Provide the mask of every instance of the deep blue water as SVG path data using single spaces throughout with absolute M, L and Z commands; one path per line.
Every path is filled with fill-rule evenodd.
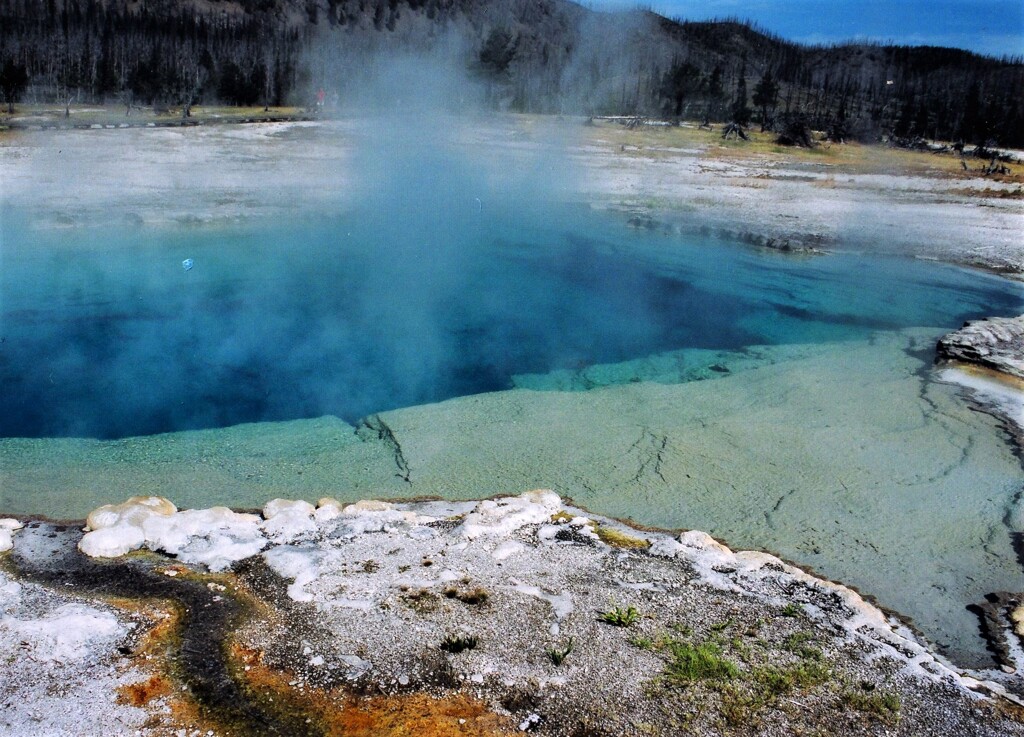
M 510 387 L 510 376 L 624 360 L 680 348 L 740 349 L 748 345 L 843 340 L 879 330 L 924 326 L 953 329 L 967 319 L 1021 311 L 1022 287 L 987 275 L 911 260 L 841 255 L 804 258 L 636 232 L 614 219 L 584 210 L 485 212 L 477 205 L 455 215 L 440 213 L 428 223 L 387 212 L 349 213 L 328 219 L 248 223 L 236 228 L 83 228 L 39 230 L 7 213 L 0 247 L 0 437 L 81 436 L 107 438 L 333 414 L 352 421 L 373 412 Z

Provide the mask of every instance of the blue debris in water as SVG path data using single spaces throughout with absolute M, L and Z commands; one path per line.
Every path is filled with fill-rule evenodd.
M 182 261 L 182 267 L 185 271 L 189 271 L 193 268 L 194 262 L 192 258 L 188 258 Z

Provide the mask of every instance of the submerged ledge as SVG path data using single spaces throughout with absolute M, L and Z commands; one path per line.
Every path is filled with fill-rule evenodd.
M 0 523 L 12 535 L 13 549 L 0 557 L 0 647 L 10 665 L 0 679 L 6 705 L 0 720 L 6 734 L 110 734 L 113 723 L 126 733 L 308 734 L 504 734 L 525 731 L 551 735 L 676 734 L 684 723 L 696 735 L 751 728 L 770 734 L 826 727 L 834 734 L 947 732 L 986 735 L 1024 734 L 1024 683 L 1007 672 L 1024 667 L 1020 628 L 1010 640 L 1003 671 L 959 671 L 937 656 L 905 626 L 844 586 L 821 579 L 765 553 L 731 550 L 700 531 L 674 535 L 632 528 L 567 505 L 554 492 L 539 490 L 480 502 L 341 503 L 272 500 L 259 516 L 220 508 L 180 511 L 164 498 L 140 497 L 93 511 L 85 534 L 77 527 L 38 521 Z M 1020 601 L 1006 610 L 1019 621 Z

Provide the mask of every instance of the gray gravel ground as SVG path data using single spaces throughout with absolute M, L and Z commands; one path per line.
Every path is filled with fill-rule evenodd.
M 609 520 L 590 520 L 552 495 L 533 494 L 483 504 L 427 502 L 373 510 L 349 509 L 282 534 L 264 552 L 236 563 L 234 576 L 266 604 L 234 633 L 239 643 L 262 654 L 264 664 L 282 672 L 296 693 L 470 695 L 507 719 L 511 729 L 549 735 L 756 734 L 1024 735 L 1018 676 L 995 671 L 960 673 L 935 656 L 902 625 L 845 588 L 813 577 L 764 553 L 734 553 L 700 532 L 675 536 L 627 529 Z M 0 649 L 7 665 L 1 676 L 6 734 L 173 734 L 164 722 L 144 719 L 168 712 L 166 699 L 154 699 L 142 710 L 115 703 L 114 688 L 147 677 L 157 663 L 139 663 L 124 644 L 139 637 L 129 618 L 89 595 L 49 591 L 5 573 L 0 580 Z M 48 635 L 24 623 L 51 619 L 70 605 L 105 626 L 69 645 L 62 663 L 43 662 L 38 655 Z M 80 532 L 43 524 L 16 532 L 14 553 L 26 559 L 53 555 L 51 537 L 73 545 Z M 125 560 L 150 567 L 174 563 L 153 552 Z M 460 652 L 451 652 L 454 637 L 475 643 Z M 621 621 L 613 625 L 603 615 L 618 610 Z M 551 651 L 565 653 L 558 665 Z

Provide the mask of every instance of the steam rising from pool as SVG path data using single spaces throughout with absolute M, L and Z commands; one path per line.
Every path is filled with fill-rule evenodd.
M 510 146 L 497 155 L 473 137 L 473 116 L 456 118 L 417 108 L 414 114 L 369 114 L 354 126 L 319 131 L 347 149 L 346 191 L 329 207 L 307 207 L 295 200 L 293 216 L 211 227 L 123 227 L 36 228 L 13 207 L 4 214 L 1 284 L 2 310 L 0 437 L 118 437 L 335 414 L 352 422 L 369 413 L 512 387 L 512 377 L 621 361 L 679 349 L 741 350 L 750 345 L 834 341 L 907 326 L 956 326 L 961 320 L 1015 310 L 1020 297 L 999 280 L 932 265 L 836 256 L 803 260 L 631 230 L 609 216 L 566 203 L 574 174 L 557 138 L 525 150 Z

